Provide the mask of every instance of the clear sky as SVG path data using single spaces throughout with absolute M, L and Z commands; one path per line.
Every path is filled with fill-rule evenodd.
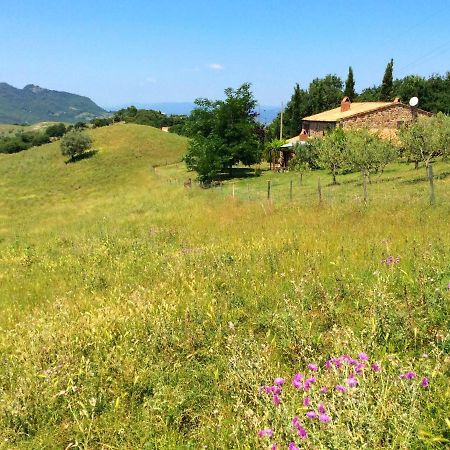
M 134 103 L 191 101 L 198 97 L 221 98 L 225 87 L 237 87 L 244 82 L 251 82 L 255 96 L 261 104 L 276 105 L 289 99 L 296 81 L 305 88 L 313 78 L 335 73 L 345 79 L 349 64 L 354 68 L 357 90 L 380 82 L 388 60 L 394 57 L 394 77 L 400 77 L 412 73 L 426 76 L 450 70 L 450 0 L 173 0 L 169 1 L 137 0 L 0 0 L 0 80 L 20 88 L 29 83 L 52 89 L 67 91 L 89 96 L 100 105 L 106 107 Z

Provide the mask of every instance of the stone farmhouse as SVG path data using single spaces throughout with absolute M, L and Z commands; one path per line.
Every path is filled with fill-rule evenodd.
M 432 114 L 423 110 L 403 104 L 398 97 L 391 102 L 351 102 L 348 97 L 344 97 L 340 107 L 336 108 L 303 118 L 303 128 L 298 140 L 304 140 L 310 137 L 320 137 L 324 135 L 326 130 L 338 126 L 345 128 L 367 128 L 371 130 L 378 131 L 383 135 L 390 136 L 405 123 L 411 122 L 418 116 L 429 116 Z

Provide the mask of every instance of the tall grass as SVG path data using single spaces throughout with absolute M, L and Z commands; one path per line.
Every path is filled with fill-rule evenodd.
M 386 195 L 366 208 L 352 196 L 360 188 L 352 175 L 343 177 L 340 192 L 347 193 L 342 201 L 268 201 L 236 195 L 234 199 L 219 189 L 184 189 L 181 184 L 167 180 L 189 176 L 175 166 L 150 168 L 179 160 L 186 141 L 144 127 L 119 125 L 94 131 L 99 152 L 89 159 L 65 166 L 55 145 L 0 159 L 2 216 L 0 235 L 0 289 L 2 313 L 0 320 L 0 448 L 196 448 L 267 448 L 256 432 L 270 423 L 272 411 L 258 389 L 276 376 L 289 377 L 313 361 L 320 363 L 337 354 L 367 352 L 372 360 L 383 361 L 382 381 L 368 375 L 364 389 L 366 401 L 348 407 L 353 426 L 335 414 L 328 430 L 303 444 L 312 448 L 446 448 L 449 431 L 445 420 L 450 414 L 449 366 L 450 280 L 448 219 L 450 206 L 443 201 L 431 208 L 417 189 L 426 190 L 426 181 L 402 184 L 399 179 L 377 185 Z M 429 388 L 413 399 L 398 374 L 411 368 L 430 378 Z M 291 415 L 302 412 L 300 401 L 278 417 L 280 427 L 289 427 Z M 263 188 L 270 173 L 260 179 L 241 180 L 236 191 L 245 190 L 247 181 Z M 391 169 L 401 177 L 417 177 L 402 165 Z M 399 257 L 399 264 L 385 264 L 389 256 Z M 281 186 L 289 174 L 277 175 Z M 305 181 L 314 193 L 315 180 Z M 439 192 L 444 196 L 446 183 L 444 178 Z M 398 189 L 408 196 L 390 195 Z

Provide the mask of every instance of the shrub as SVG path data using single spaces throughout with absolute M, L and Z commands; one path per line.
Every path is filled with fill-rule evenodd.
M 70 161 L 72 161 L 83 154 L 87 150 L 91 148 L 92 144 L 92 140 L 89 135 L 83 132 L 75 130 L 70 130 L 61 140 L 61 151 L 63 156 L 68 156 Z

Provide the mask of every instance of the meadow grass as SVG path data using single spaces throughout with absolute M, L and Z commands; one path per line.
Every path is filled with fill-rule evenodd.
M 234 199 L 230 181 L 215 189 L 183 188 L 182 181 L 190 176 L 179 162 L 186 146 L 186 139 L 139 125 L 116 125 L 91 131 L 98 153 L 74 164 L 65 164 L 56 143 L 15 155 L 0 155 L 0 328 L 0 448 L 166 449 L 231 448 L 268 448 L 269 443 L 257 437 L 258 430 L 272 425 L 284 440 L 278 448 L 287 448 L 292 415 L 304 413 L 300 398 L 288 400 L 288 393 L 278 409 L 258 389 L 280 375 L 287 379 L 313 361 L 321 366 L 332 356 L 363 351 L 382 364 L 381 378 L 366 374 L 358 395 L 346 397 L 340 404 L 333 396 L 333 422 L 326 428 L 312 427 L 304 448 L 447 448 L 449 439 L 450 391 L 449 386 L 450 252 L 448 162 L 435 165 L 437 204 L 430 207 L 425 175 L 404 164 L 394 164 L 369 186 L 369 205 L 363 205 L 359 174 L 342 175 L 340 186 L 329 186 L 332 177 L 322 171 L 323 201 L 318 203 L 316 187 L 318 173 L 306 173 L 291 202 L 288 183 L 299 174 L 263 172 L 261 177 L 237 179 Z M 400 371 L 414 370 L 431 380 L 426 391 L 399 378 Z M 273 182 L 273 201 L 265 199 L 267 179 Z M 398 264 L 385 264 L 389 256 L 400 257 Z

